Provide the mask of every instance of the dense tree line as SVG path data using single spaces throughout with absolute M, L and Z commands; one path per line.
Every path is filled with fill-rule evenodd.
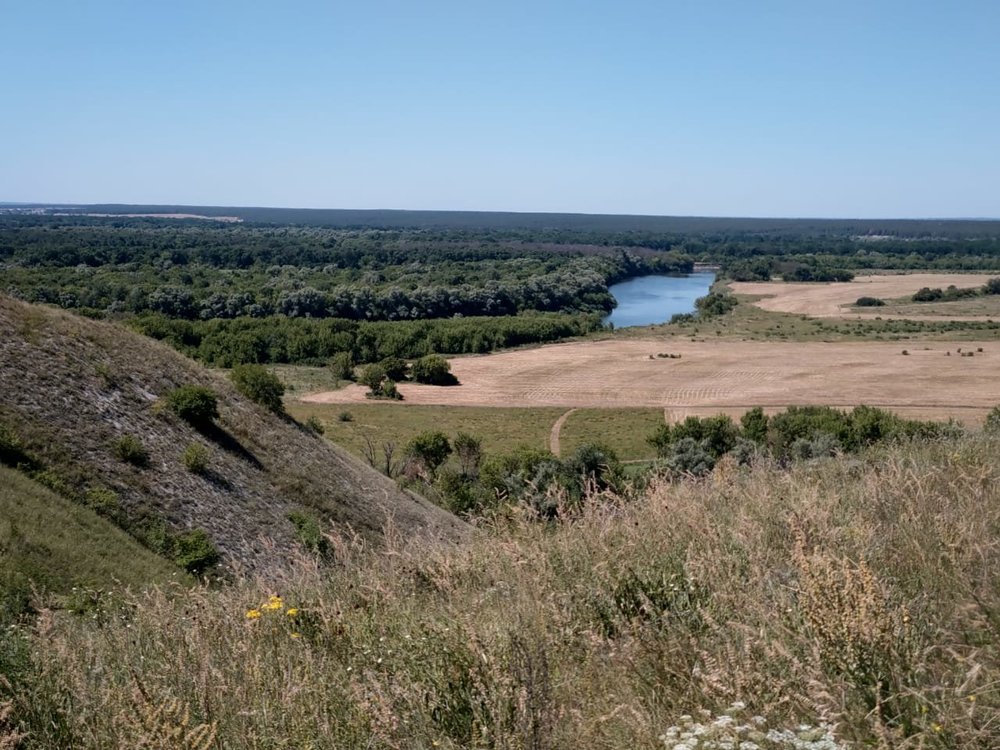
M 359 364 L 377 362 L 390 357 L 413 359 L 434 353 L 448 354 L 483 353 L 502 348 L 584 335 L 602 327 L 599 315 L 534 313 L 517 316 L 456 318 L 418 321 L 363 321 L 277 317 L 254 319 L 195 321 L 172 319 L 161 314 L 148 314 L 134 318 L 131 323 L 140 332 L 170 344 L 184 353 L 212 366 L 231 367 L 240 364 L 293 363 L 322 364 L 339 354 L 349 353 L 352 362 Z
M 115 313 L 159 312 L 170 317 L 189 319 L 260 317 L 278 314 L 294 317 L 339 317 L 358 320 L 401 320 L 473 315 L 512 315 L 527 311 L 609 312 L 615 304 L 607 286 L 620 280 L 649 273 L 688 273 L 693 261 L 675 253 L 639 253 L 619 248 L 530 246 L 517 243 L 500 244 L 457 238 L 432 241 L 413 233 L 359 232 L 231 227 L 149 226 L 7 226 L 0 220 L 0 258 L 5 266 L 5 290 L 29 301 L 60 305 L 66 308 Z

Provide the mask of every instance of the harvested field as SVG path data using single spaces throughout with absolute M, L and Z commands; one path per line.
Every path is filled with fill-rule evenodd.
M 972 315 L 933 315 L 915 314 L 895 315 L 878 308 L 857 309 L 852 307 L 858 298 L 865 296 L 891 300 L 911 295 L 923 287 L 944 288 L 953 285 L 959 288 L 979 287 L 997 274 L 943 273 L 919 273 L 915 274 L 859 276 L 850 282 L 834 283 L 734 282 L 729 285 L 735 294 L 763 297 L 752 304 L 769 311 L 807 315 L 811 317 L 894 318 L 942 320 L 982 320 L 984 316 Z
M 819 404 L 847 407 L 862 404 L 891 408 L 906 416 L 943 419 L 951 416 L 971 424 L 981 421 L 988 409 L 1000 402 L 1000 381 L 996 377 L 1000 346 L 997 342 L 908 342 L 739 342 L 731 340 L 693 342 L 685 340 L 645 338 L 568 343 L 452 360 L 452 368 L 462 385 L 444 388 L 407 383 L 398 386 L 406 401 L 394 407 L 403 409 L 412 404 L 439 404 L 459 406 L 649 407 L 662 408 L 669 419 L 724 411 L 736 414 L 755 405 L 779 409 L 790 405 Z M 313 403 L 366 403 L 365 387 L 353 385 L 341 390 L 308 395 L 301 400 Z M 962 357 L 956 349 L 975 352 L 973 357 Z M 673 359 L 656 356 L 669 353 L 681 355 Z

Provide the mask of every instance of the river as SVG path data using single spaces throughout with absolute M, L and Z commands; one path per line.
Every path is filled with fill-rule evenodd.
M 643 326 L 667 322 L 674 314 L 695 312 L 695 299 L 706 295 L 715 279 L 715 272 L 699 272 L 684 276 L 649 275 L 635 278 L 610 286 L 609 290 L 618 302 L 617 306 L 605 319 L 604 323 L 612 323 L 615 328 L 634 326 Z

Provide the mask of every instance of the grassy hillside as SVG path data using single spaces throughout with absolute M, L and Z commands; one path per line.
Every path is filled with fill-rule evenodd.
M 225 377 L 210 372 L 160 344 L 116 326 L 0 297 L 0 422 L 24 455 L 6 461 L 28 463 L 39 480 L 154 540 L 204 530 L 229 563 L 256 568 L 269 565 L 294 551 L 296 534 L 288 514 L 298 511 L 312 515 L 320 526 L 330 522 L 370 539 L 378 538 L 387 523 L 405 537 L 422 534 L 450 539 L 463 534 L 463 525 L 447 513 L 396 486 L 353 457 L 285 418 L 274 414 L 240 396 Z M 164 396 L 183 384 L 208 387 L 217 394 L 219 417 L 210 427 L 197 429 L 164 407 Z M 208 457 L 204 471 L 191 471 L 184 453 L 198 450 Z M 131 461 L 122 458 L 122 440 L 138 447 L 146 457 Z
M 874 451 L 857 459 L 827 459 L 792 466 L 723 464 L 708 479 L 659 485 L 633 504 L 604 497 L 576 517 L 553 526 L 529 521 L 498 526 L 460 547 L 412 548 L 378 556 L 343 544 L 335 571 L 298 568 L 281 579 L 193 593 L 179 608 L 157 590 L 135 598 L 124 621 L 52 618 L 25 639 L 33 657 L 9 695 L 29 735 L 25 748 L 167 747 L 157 738 L 187 735 L 171 747 L 592 748 L 735 747 L 736 736 L 761 748 L 994 748 L 1000 746 L 1000 477 L 997 442 L 979 438 Z
M 120 529 L 90 510 L 72 502 L 37 484 L 14 470 L 0 467 L 0 597 L 27 597 L 31 592 L 32 585 L 57 594 L 68 594 L 73 587 L 108 588 L 119 585 L 138 587 L 186 578 L 182 571 L 144 548 Z M 6 609 L 19 609 L 25 602 L 8 599 Z

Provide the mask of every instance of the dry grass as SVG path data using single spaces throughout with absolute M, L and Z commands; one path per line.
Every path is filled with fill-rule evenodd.
M 286 516 L 301 507 L 377 539 L 389 515 L 405 529 L 450 537 L 462 535 L 461 523 L 426 501 L 405 492 L 349 454 L 242 397 L 224 376 L 211 372 L 157 342 L 108 323 L 84 319 L 62 311 L 28 305 L 0 295 L 0 423 L 12 428 L 25 443 L 28 451 L 57 476 L 59 483 L 79 498 L 95 488 L 112 491 L 122 507 L 134 515 L 146 507 L 176 530 L 204 528 L 228 561 L 251 567 L 266 563 L 257 541 L 271 538 L 285 548 L 294 546 L 294 528 Z M 212 430 L 198 430 L 161 407 L 164 396 L 176 387 L 190 384 L 208 387 L 218 395 L 220 417 Z M 113 447 L 124 434 L 137 437 L 149 454 L 148 465 L 137 466 L 116 458 Z M 201 444 L 209 454 L 207 471 L 198 475 L 186 470 L 182 459 L 187 445 Z
M 987 410 L 1000 401 L 1000 385 L 995 376 L 1000 347 L 995 341 L 918 344 L 891 342 L 763 342 L 724 340 L 693 341 L 647 337 L 567 343 L 452 360 L 452 368 L 462 385 L 446 388 L 401 383 L 406 402 L 390 405 L 403 418 L 412 405 L 615 408 L 708 409 L 712 411 L 817 404 L 846 407 L 865 404 L 904 411 L 907 417 L 940 418 L 952 417 L 971 422 L 981 421 Z M 346 404 L 365 403 L 364 388 L 354 385 L 344 389 L 305 397 L 308 403 Z M 957 349 L 984 349 L 971 358 L 954 356 Z M 678 360 L 655 356 L 666 353 L 682 355 Z M 905 347 L 911 356 L 901 356 Z
M 136 717 L 158 705 L 173 727 L 215 735 L 215 747 L 474 748 L 656 748 L 665 729 L 704 709 L 717 715 L 737 700 L 778 727 L 827 721 L 839 740 L 886 748 L 987 748 L 1000 746 L 1000 470 L 995 461 L 997 442 L 974 439 L 796 466 L 791 472 L 768 464 L 745 470 L 725 461 L 707 481 L 659 485 L 634 504 L 598 497 L 578 518 L 553 526 L 525 521 L 497 525 L 461 548 L 422 549 L 397 543 L 379 557 L 338 536 L 335 567 L 320 571 L 305 561 L 281 580 L 211 591 L 151 590 L 105 623 L 46 614 L 30 633 L 34 665 L 14 690 L 15 706 L 26 711 L 27 747 L 139 747 L 148 725 Z
M 822 283 L 745 282 L 733 282 L 729 286 L 737 294 L 761 297 L 754 304 L 765 310 L 776 312 L 799 314 L 822 318 L 851 317 L 865 318 L 888 317 L 892 314 L 885 308 L 860 309 L 852 307 L 858 298 L 867 296 L 883 299 L 894 299 L 913 294 L 922 287 L 943 288 L 953 285 L 959 288 L 981 287 L 992 276 L 987 274 L 938 273 L 914 273 L 910 274 L 857 276 L 852 282 Z M 984 317 L 976 314 L 961 314 L 957 312 L 949 319 L 959 320 L 975 320 Z M 917 309 L 898 316 L 910 319 L 920 319 L 924 314 Z M 948 319 L 937 314 L 934 319 Z

